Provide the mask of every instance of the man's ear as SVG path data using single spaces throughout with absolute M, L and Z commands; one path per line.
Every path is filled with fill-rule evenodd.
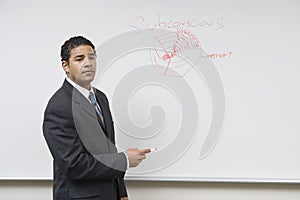
M 69 66 L 67 61 L 62 61 L 62 67 L 66 74 L 70 73 L 69 72 Z

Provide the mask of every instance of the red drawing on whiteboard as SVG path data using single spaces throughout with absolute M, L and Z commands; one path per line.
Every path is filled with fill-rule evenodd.
M 210 53 L 206 55 L 202 55 L 201 58 L 207 59 L 211 59 L 226 58 L 230 58 L 232 56 L 232 52 L 230 51 L 222 53 Z
M 177 32 L 164 34 L 156 36 L 153 41 L 153 48 L 150 53 L 151 60 L 157 72 L 162 74 L 166 76 L 182 77 L 188 73 L 192 68 L 189 62 L 197 63 L 200 57 L 200 43 L 196 36 L 190 32 L 182 29 L 178 29 Z
M 224 18 L 220 17 L 205 19 L 190 18 L 173 20 L 169 19 L 164 19 L 159 15 L 161 14 L 157 14 L 157 18 L 155 18 L 152 22 L 148 20 L 146 20 L 144 16 L 137 16 L 133 18 L 129 21 L 129 26 L 138 31 L 139 32 L 144 28 L 157 29 L 155 28 L 171 29 L 175 30 L 180 29 L 193 29 L 218 30 L 222 29 L 225 27 L 224 22 Z
M 219 59 L 231 58 L 233 52 L 229 51 L 220 53 L 208 53 L 204 52 L 198 39 L 194 34 L 189 31 L 181 29 L 178 29 L 177 32 L 168 33 L 155 36 L 153 40 L 153 48 L 150 52 L 150 57 L 151 61 L 155 68 L 157 72 L 166 76 L 177 77 L 181 78 L 187 74 L 194 67 L 189 63 L 198 63 L 202 58 L 203 60 L 210 59 L 212 60 Z

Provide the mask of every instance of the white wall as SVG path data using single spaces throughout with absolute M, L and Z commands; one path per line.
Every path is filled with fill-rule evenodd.
M 243 184 L 235 183 L 210 183 L 188 182 L 141 182 L 131 181 L 127 183 L 130 199 L 131 200 L 171 200 L 169 199 L 178 200 L 202 199 L 207 200 L 265 200 L 300 200 L 300 184 L 263 184 L 241 183 Z M 52 191 L 52 181 L 0 181 L 0 199 L 3 200 L 50 200 Z

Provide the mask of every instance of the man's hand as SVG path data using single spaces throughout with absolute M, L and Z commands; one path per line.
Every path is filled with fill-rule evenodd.
M 146 156 L 145 154 L 151 152 L 151 149 L 142 149 L 140 150 L 136 148 L 129 148 L 131 149 L 127 149 L 125 152 L 127 156 L 129 161 L 130 167 L 135 167 L 139 165 L 142 161 L 143 160 L 147 157 Z
M 120 199 L 122 200 L 128 200 L 128 197 L 124 197 L 122 198 Z

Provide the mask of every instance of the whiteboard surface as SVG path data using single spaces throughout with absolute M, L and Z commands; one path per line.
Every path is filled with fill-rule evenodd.
M 127 179 L 138 180 L 226 181 L 263 182 L 300 182 L 300 130 L 299 126 L 300 100 L 299 88 L 300 84 L 299 36 L 300 32 L 300 2 L 295 0 L 282 1 L 256 0 L 250 2 L 232 1 L 133 1 L 129 3 L 124 1 L 55 1 L 43 2 L 31 0 L 22 2 L 4 0 L 0 2 L 1 47 L 0 52 L 3 72 L 0 80 L 2 93 L 0 118 L 2 127 L 0 145 L 1 164 L 0 171 L 0 179 L 52 179 L 52 159 L 42 135 L 42 127 L 43 112 L 49 98 L 62 85 L 64 73 L 60 66 L 60 47 L 66 39 L 77 34 L 89 37 L 98 49 L 98 75 L 93 84 L 107 94 L 114 119 L 118 146 L 120 150 L 135 146 L 139 148 L 156 147 L 158 151 L 151 153 L 141 166 L 127 171 Z M 199 43 L 199 49 L 182 50 L 184 54 L 174 57 L 174 63 L 168 65 L 168 59 L 158 61 L 159 55 L 168 55 L 161 48 L 157 48 L 160 41 L 168 43 L 168 38 L 174 42 L 174 34 L 178 36 L 177 27 L 185 31 L 184 36 L 190 39 L 194 37 Z M 186 59 L 187 56 L 199 51 L 203 57 L 199 61 Z M 222 125 L 213 125 L 218 131 L 210 131 L 214 122 L 222 119 Z M 183 61 L 187 70 L 176 66 Z M 159 39 L 154 39 L 168 33 L 172 35 Z M 121 89 L 128 90 L 126 94 L 117 93 Z M 179 133 L 185 122 L 186 129 Z M 180 77 L 171 77 L 179 73 Z M 157 32 L 156 28 L 164 28 Z M 206 153 L 200 154 L 204 148 Z

